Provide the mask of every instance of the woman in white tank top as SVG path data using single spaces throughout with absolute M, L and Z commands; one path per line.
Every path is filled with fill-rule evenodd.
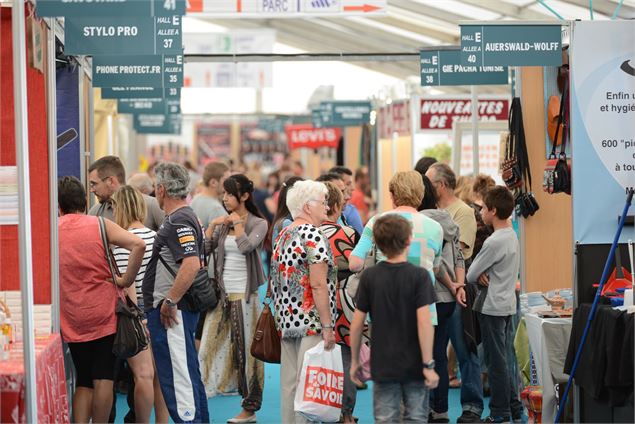
M 199 351 L 202 378 L 209 397 L 221 394 L 241 394 L 241 413 L 226 421 L 233 423 L 256 422 L 256 412 L 261 408 L 264 379 L 264 364 L 251 356 L 250 349 L 254 331 L 261 310 L 258 298 L 258 287 L 265 282 L 261 259 L 261 252 L 268 228 L 267 223 L 255 205 L 253 199 L 254 184 L 243 174 L 230 175 L 224 182 L 223 203 L 229 214 L 213 220 L 208 227 L 206 233 L 206 248 L 214 251 L 215 272 L 222 292 L 220 304 L 206 316 Z

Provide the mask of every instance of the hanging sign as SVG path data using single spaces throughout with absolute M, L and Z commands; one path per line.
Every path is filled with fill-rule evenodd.
M 180 104 L 180 100 L 148 99 L 118 99 L 118 113 L 149 114 L 162 114 L 173 115 L 181 113 Z
M 92 63 L 93 86 L 100 87 L 133 86 L 154 87 L 183 87 L 183 57 L 181 53 L 177 55 L 151 55 L 129 56 L 94 56 Z
M 71 16 L 75 17 L 90 16 L 161 16 L 184 15 L 186 7 L 186 0 L 76 0 L 37 0 L 36 5 L 36 12 L 39 17 L 66 17 Z
M 458 49 L 452 50 L 440 50 L 420 51 L 421 86 L 444 86 L 467 85 L 504 85 L 508 84 L 508 70 L 507 66 L 495 65 L 497 66 L 486 66 L 470 64 L 468 65 L 461 64 L 461 51 Z
M 314 17 L 319 16 L 330 16 L 361 15 L 366 16 L 387 14 L 387 0 L 221 0 L 190 0 L 187 9 L 188 15 L 194 15 L 199 12 L 209 17 L 240 18 L 249 18 L 258 19 L 275 17 L 276 18 L 290 18 L 304 16 Z
M 182 16 L 156 17 L 135 17 L 126 16 L 116 17 L 65 18 L 65 54 L 70 55 L 140 55 L 179 54 L 183 53 L 182 38 Z
M 169 88 L 145 87 L 136 87 L 119 86 L 115 87 L 105 87 L 101 88 L 101 99 L 153 99 L 157 98 L 172 99 L 180 99 L 180 95 L 181 89 L 177 87 Z
M 392 138 L 395 132 L 399 137 L 411 135 L 412 132 L 411 127 L 411 113 L 410 100 L 402 100 L 394 101 L 394 100 L 389 104 L 385 105 L 378 110 L 377 119 L 377 123 L 378 139 L 385 139 Z
M 461 25 L 461 63 L 465 65 L 488 66 L 500 65 L 515 66 L 558 66 L 562 64 L 562 26 L 558 25 Z
M 318 108 L 312 110 L 312 122 L 314 126 L 318 128 L 327 127 L 335 127 L 358 126 L 370 122 L 370 115 L 372 108 L 371 103 L 367 101 L 332 101 L 330 102 L 322 102 Z
M 290 150 L 298 148 L 310 148 L 314 149 L 322 147 L 328 147 L 337 148 L 341 137 L 342 133 L 340 128 L 316 128 L 309 124 L 294 124 L 285 126 L 285 132 L 287 137 L 288 145 Z
M 635 113 L 635 34 L 632 21 L 585 21 L 574 23 L 572 34 L 570 116 L 571 121 L 572 161 L 573 240 L 584 244 L 607 244 L 612 242 L 617 228 L 617 218 L 622 212 L 626 198 L 626 190 L 635 187 L 635 138 L 633 134 L 633 121 Z M 621 243 L 633 238 L 633 228 L 626 227 L 621 236 Z
M 135 131 L 140 134 L 170 134 L 177 135 L 181 133 L 181 115 L 149 114 L 135 114 L 133 117 L 133 126 Z
M 454 122 L 466 122 L 471 121 L 472 113 L 472 101 L 467 98 L 444 98 L 422 99 L 420 113 L 421 117 L 420 121 L 422 130 L 438 129 L 451 130 Z M 479 119 L 482 121 L 508 121 L 509 100 L 505 98 L 498 99 L 479 99 L 478 106 Z

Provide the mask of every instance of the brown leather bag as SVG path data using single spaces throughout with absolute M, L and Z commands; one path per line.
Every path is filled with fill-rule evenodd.
M 272 301 L 271 284 L 269 281 L 263 309 L 257 322 L 250 350 L 251 355 L 255 358 L 268 363 L 280 363 L 281 359 L 281 342 L 279 333 L 276 327 L 275 318 L 269 305 Z

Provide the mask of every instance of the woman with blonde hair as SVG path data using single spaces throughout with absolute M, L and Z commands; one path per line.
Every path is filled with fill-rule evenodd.
M 441 225 L 434 220 L 418 212 L 418 208 L 421 204 L 425 191 L 421 174 L 416 171 L 405 171 L 396 173 L 389 182 L 389 191 L 393 206 L 392 210 L 377 215 L 369 220 L 365 227 L 360 240 L 349 258 L 349 268 L 353 271 L 360 271 L 363 267 L 365 258 L 373 249 L 373 226 L 377 217 L 391 213 L 396 213 L 408 220 L 412 226 L 412 240 L 408 254 L 408 262 L 426 269 L 429 273 L 432 281 L 435 282 L 435 270 L 440 264 L 443 240 L 443 231 Z M 437 325 L 436 309 L 431 306 L 430 311 L 433 324 Z M 385 260 L 385 256 L 378 250 L 376 257 L 378 261 Z
M 144 226 L 147 210 L 145 201 L 140 191 L 128 184 L 119 188 L 111 197 L 115 222 L 122 228 L 126 229 L 143 240 L 145 244 L 145 250 L 142 262 L 133 284 L 127 289 L 129 297 L 143 310 L 142 284 L 148 263 L 151 257 L 156 233 Z M 151 350 L 147 349 L 128 359 L 128 364 L 132 370 L 134 381 L 134 404 L 135 422 L 144 423 L 149 422 L 152 409 L 154 404 L 156 423 L 163 423 L 168 421 L 168 414 L 155 373 Z M 121 273 L 125 273 L 130 252 L 122 247 L 117 247 L 113 251 L 118 268 Z

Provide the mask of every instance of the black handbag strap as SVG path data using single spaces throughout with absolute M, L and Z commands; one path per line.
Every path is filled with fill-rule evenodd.
M 565 118 L 565 114 L 569 112 L 566 106 L 568 99 L 568 83 L 566 80 L 563 86 L 563 90 L 561 96 L 559 113 L 558 120 L 554 137 L 552 149 L 551 153 L 551 157 L 556 157 L 556 150 L 557 142 L 561 126 L 563 130 L 562 133 L 562 137 L 560 153 L 561 155 L 565 154 L 566 148 L 567 134 L 568 132 L 566 127 L 567 125 L 567 121 Z
M 521 102 L 520 98 L 517 97 L 512 100 L 512 104 L 510 112 L 509 121 L 510 132 L 515 149 L 515 154 L 525 185 L 525 191 L 531 192 L 532 181 L 528 155 L 524 129 Z
M 106 225 L 103 216 L 98 216 L 99 227 L 100 231 L 101 240 L 104 248 L 106 260 L 107 261 L 112 278 L 113 283 L 117 287 L 116 279 L 120 274 L 114 258 L 110 249 L 106 229 Z

